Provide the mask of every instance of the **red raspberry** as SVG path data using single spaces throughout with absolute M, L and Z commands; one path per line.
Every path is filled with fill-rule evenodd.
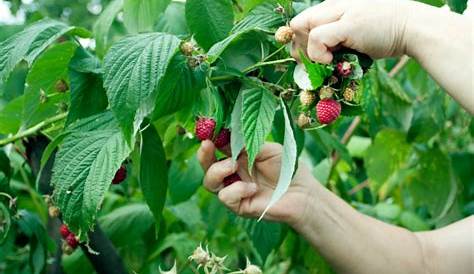
M 340 103 L 333 99 L 324 99 L 319 101 L 316 107 L 317 117 L 321 124 L 329 124 L 338 118 L 341 112 L 341 107 Z
M 65 240 L 66 240 L 67 243 L 71 248 L 75 249 L 79 244 L 79 242 L 76 237 L 73 233 L 72 233 L 68 235 Z
M 337 71 L 340 76 L 345 77 L 349 76 L 352 72 L 352 68 L 350 63 L 346 61 L 342 61 L 344 62 L 339 62 L 337 65 Z
M 211 118 L 201 117 L 197 120 L 195 128 L 195 133 L 199 140 L 203 141 L 204 140 L 212 140 L 213 137 L 216 124 L 215 120 Z
M 125 165 L 122 165 L 117 171 L 112 181 L 112 184 L 119 184 L 126 179 L 127 175 L 127 170 Z
M 241 177 L 236 173 L 234 173 L 224 178 L 223 183 L 225 187 L 226 187 L 238 181 L 241 181 Z
M 71 234 L 71 232 L 65 224 L 62 224 L 59 229 L 59 231 L 62 237 L 65 239 Z
M 226 128 L 223 128 L 217 136 L 214 141 L 215 146 L 218 148 L 222 148 L 229 144 L 231 135 L 230 130 Z

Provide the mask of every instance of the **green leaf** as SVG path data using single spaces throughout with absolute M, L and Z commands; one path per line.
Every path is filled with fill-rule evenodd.
M 233 42 L 237 42 L 243 38 L 241 37 L 247 37 L 253 33 L 253 35 L 257 34 L 258 36 L 259 32 L 258 31 L 252 30 L 246 30 L 248 31 L 244 31 L 232 34 L 223 40 L 219 42 L 214 44 L 208 51 L 208 62 L 211 64 L 218 60 L 221 55 Z
M 106 56 L 104 68 L 105 73 L 104 78 L 104 83 L 112 110 L 115 114 L 124 133 L 127 142 L 130 142 L 132 135 L 136 132 L 144 117 L 153 111 L 156 96 L 159 92 L 158 87 L 167 70 L 168 65 L 179 48 L 179 39 L 172 35 L 160 33 L 151 33 L 149 34 L 142 34 L 126 37 L 112 46 Z
M 233 26 L 234 17 L 232 4 L 230 0 L 188 0 L 186 3 L 186 18 L 188 26 L 194 35 L 195 40 L 206 50 L 210 48 L 213 44 L 226 38 Z
M 94 36 L 96 43 L 96 50 L 99 56 L 103 56 L 108 48 L 108 44 L 109 30 L 117 15 L 122 9 L 123 5 L 123 0 L 114 0 L 110 2 L 94 24 L 93 29 Z
M 467 0 L 448 0 L 446 1 L 452 12 L 453 11 L 457 13 L 462 14 L 463 14 L 467 7 Z
M 384 129 L 378 133 L 372 145 L 368 149 L 364 158 L 365 165 L 370 182 L 371 187 L 375 192 L 389 179 L 392 174 L 407 164 L 406 163 L 412 147 L 405 140 L 405 134 L 392 129 Z
M 111 241 L 113 241 L 114 245 L 118 247 L 130 245 L 132 241 L 136 241 L 142 237 L 144 233 L 150 229 L 154 222 L 153 216 L 148 207 L 144 204 L 127 204 L 129 205 L 122 206 L 99 218 L 99 224 Z
M 4 204 L 0 202 L 0 229 L 0 244 L 1 246 L 7 237 L 11 226 L 11 218 L 10 213 L 8 209 Z M 4 174 L 2 173 L 0 173 L 0 174 Z
M 78 35 L 84 37 L 88 37 L 89 33 L 83 29 L 75 27 L 71 27 L 61 22 L 49 19 L 44 19 L 30 26 L 21 32 L 0 43 L 0 85 L 3 83 L 17 64 L 24 60 L 30 65 L 31 65 L 38 55 L 61 36 L 67 34 Z
M 48 114 L 40 116 L 41 109 L 45 103 L 42 103 L 40 97 L 40 92 L 43 92 L 47 96 L 46 103 L 48 103 L 49 97 L 56 96 L 61 96 L 55 88 L 57 81 L 63 81 L 67 82 L 68 74 L 68 65 L 76 50 L 77 46 L 74 42 L 66 42 L 61 44 L 55 45 L 46 50 L 33 64 L 27 76 L 26 80 L 27 86 L 24 94 L 25 98 L 23 112 L 23 126 L 28 127 L 34 124 L 41 122 L 41 118 L 49 116 Z M 51 115 L 56 113 L 57 109 L 56 107 L 51 114 Z
M 243 131 L 243 124 L 241 119 L 243 110 L 243 91 L 240 91 L 235 103 L 231 116 L 231 142 L 232 160 L 236 161 L 241 152 L 245 145 L 244 139 L 245 139 Z
M 426 206 L 431 214 L 435 218 L 440 218 L 444 216 L 452 205 L 454 201 L 457 191 L 456 183 L 453 177 L 453 172 L 451 166 L 450 158 L 438 148 L 434 148 L 426 151 L 418 151 L 418 164 L 416 168 L 417 173 L 406 181 L 406 185 L 416 206 Z
M 241 91 L 243 99 L 242 110 L 242 118 L 243 131 L 248 158 L 248 169 L 251 171 L 256 157 L 268 134 L 270 133 L 275 112 L 278 105 L 273 94 L 269 91 L 262 87 L 257 87 L 244 90 Z
M 204 173 L 195 155 L 192 158 L 181 163 L 175 160 L 171 164 L 169 172 L 168 181 L 172 182 L 169 186 L 169 192 L 171 200 L 175 204 L 183 202 L 189 199 L 197 190 L 201 185 Z
M 30 273 L 38 274 L 42 272 L 45 265 L 46 265 L 48 240 L 47 235 L 45 228 L 41 222 L 37 215 L 31 213 L 25 210 L 20 210 L 17 215 L 18 215 L 16 222 L 19 228 L 19 230 L 29 237 L 30 239 L 29 271 L 26 271 Z
M 348 164 L 352 164 L 352 159 L 346 147 L 335 137 L 323 129 L 319 129 L 311 131 L 311 135 L 318 146 L 318 148 L 324 150 L 325 155 L 329 157 L 334 150 L 340 155 L 341 159 L 348 163 Z
M 363 88 L 361 98 L 361 104 L 364 111 L 364 117 L 368 124 L 370 134 L 373 136 L 378 132 L 379 128 L 382 124 L 381 104 L 379 82 L 378 83 L 377 73 L 375 69 L 369 69 L 366 75 L 363 79 Z
M 254 29 L 261 29 L 266 31 L 270 31 L 276 27 L 284 24 L 284 17 L 273 10 L 278 6 L 273 3 L 264 3 L 259 5 L 253 9 L 240 21 L 233 27 L 232 32 L 233 33 Z
M 186 21 L 185 14 L 185 3 L 173 1 L 168 6 L 164 13 L 159 19 L 155 27 L 156 31 L 168 33 L 181 36 L 188 35 L 189 31 Z
M 102 76 L 96 72 L 101 70 L 99 61 L 85 50 L 82 48 L 78 48 L 70 64 L 69 74 L 70 86 L 70 99 L 71 103 L 68 111 L 67 124 L 70 124 L 75 121 L 104 111 L 108 105 L 107 97 L 103 85 Z M 79 67 L 74 64 L 84 64 Z M 90 67 L 86 67 L 88 63 Z
M 374 207 L 376 215 L 379 219 L 386 221 L 395 221 L 399 216 L 401 212 L 401 210 L 400 206 L 393 204 L 383 203 L 379 203 Z
M 260 219 L 265 215 L 266 211 L 278 201 L 285 194 L 288 189 L 293 177 L 293 175 L 296 169 L 297 161 L 297 146 L 296 142 L 294 138 L 293 131 L 290 118 L 289 119 L 290 112 L 287 108 L 283 100 L 280 97 L 280 102 L 281 106 L 284 110 L 283 112 L 285 120 L 285 128 L 284 141 L 281 162 L 281 166 L 280 173 L 276 188 L 272 194 L 271 200 L 265 209 L 260 218 Z
M 22 121 L 22 117 L 24 101 L 24 96 L 19 96 L 8 103 L 4 108 L 0 110 L 0 134 L 5 134 L 16 133 L 19 129 Z
M 404 89 L 403 89 L 398 81 L 389 76 L 387 72 L 380 66 L 376 66 L 377 70 L 377 74 L 379 81 L 381 89 L 396 98 L 402 102 L 407 104 L 411 104 L 412 100 Z
M 124 0 L 123 11 L 124 24 L 129 32 L 131 33 L 148 32 L 153 30 L 153 26 L 157 21 L 161 13 L 164 12 L 171 0 Z
M 54 189 L 53 198 L 55 202 L 61 209 L 63 220 L 82 240 L 86 240 L 87 234 L 94 224 L 97 212 L 116 172 L 131 151 L 124 138 L 118 123 L 111 112 L 105 112 L 76 122 L 69 127 L 70 133 L 65 137 L 62 145 L 57 153 L 53 169 L 52 182 Z
M 414 114 L 411 121 L 411 125 L 408 134 L 408 141 L 414 141 L 422 143 L 426 142 L 443 129 L 446 118 L 443 105 L 443 100 L 441 100 L 437 97 L 433 96 L 430 96 L 414 108 Z
M 410 211 L 403 211 L 400 216 L 399 219 L 401 225 L 411 231 L 425 231 L 430 229 L 430 226 L 420 217 L 416 214 Z
M 155 218 L 156 224 L 159 227 L 161 214 L 165 203 L 168 184 L 168 170 L 166 157 L 160 137 L 153 125 L 148 125 L 146 129 L 142 131 L 142 136 L 140 166 L 140 186 L 146 202 Z
M 312 85 L 312 87 L 314 90 L 318 88 L 324 83 L 324 79 L 329 76 L 330 76 L 332 71 L 327 66 L 317 63 L 312 62 L 311 60 L 306 57 L 304 53 L 300 52 L 300 57 L 304 65 L 307 72 Z

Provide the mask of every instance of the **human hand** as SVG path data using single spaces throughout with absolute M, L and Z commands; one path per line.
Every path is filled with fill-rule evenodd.
M 273 143 L 266 143 L 262 148 L 259 154 L 256 158 L 253 171 L 251 177 L 247 168 L 247 156 L 245 152 L 241 154 L 236 163 L 230 158 L 216 162 L 215 153 L 215 147 L 213 143 L 209 141 L 203 141 L 198 152 L 198 158 L 202 166 L 206 173 L 204 179 L 204 185 L 209 191 L 218 193 L 218 198 L 230 209 L 239 215 L 250 217 L 259 217 L 270 201 L 273 192 L 276 186 L 280 172 L 282 148 L 281 145 Z M 280 200 L 266 212 L 265 219 L 286 222 L 295 227 L 303 218 L 310 193 L 317 183 L 307 168 L 304 164 L 300 164 L 298 169 L 288 190 Z M 224 188 L 223 182 L 224 178 L 236 172 L 243 179 Z
M 307 9 L 298 15 L 289 23 L 295 33 L 292 53 L 293 57 L 299 59 L 299 49 L 306 53 L 309 58 L 320 63 L 331 63 L 333 56 L 331 52 L 339 46 L 351 48 L 374 58 L 396 56 L 406 53 L 405 30 L 411 5 L 409 1 L 373 0 L 327 0 L 319 4 Z

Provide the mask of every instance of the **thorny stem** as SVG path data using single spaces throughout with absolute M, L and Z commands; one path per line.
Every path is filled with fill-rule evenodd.
M 39 131 L 48 126 L 65 118 L 66 118 L 67 114 L 68 113 L 62 113 L 55 116 L 48 118 L 32 127 L 10 137 L 6 138 L 0 140 L 0 146 L 3 146 L 10 143 L 14 142 L 18 140 L 35 134 Z

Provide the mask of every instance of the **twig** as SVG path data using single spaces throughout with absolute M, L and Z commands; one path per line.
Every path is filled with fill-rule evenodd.
M 13 136 L 0 140 L 0 146 L 3 146 L 21 139 L 35 134 L 39 131 L 48 126 L 67 117 L 67 113 L 62 113 L 55 116 L 48 118 L 32 127 L 21 132 Z
M 370 181 L 366 180 L 361 183 L 353 187 L 348 193 L 349 196 L 353 195 L 359 191 L 369 186 L 369 182 Z
M 389 73 L 388 72 L 389 77 L 394 77 L 407 63 L 410 59 L 408 56 L 404 55 L 403 55 L 392 69 L 391 69 Z

